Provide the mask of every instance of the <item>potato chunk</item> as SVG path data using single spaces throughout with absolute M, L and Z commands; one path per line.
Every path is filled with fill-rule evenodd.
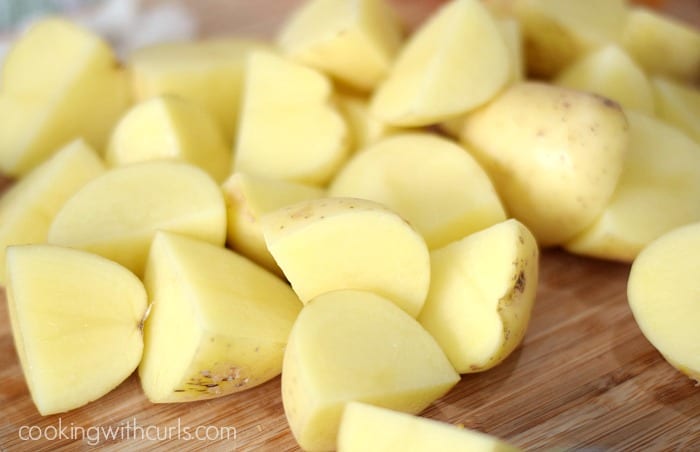
M 678 128 L 687 134 L 698 143 L 700 143 L 700 88 L 689 84 L 678 83 L 668 79 L 655 77 L 652 81 L 657 107 L 657 113 L 658 117 Z
M 424 237 L 429 248 L 434 249 L 506 219 L 503 208 L 489 177 L 469 153 L 455 143 L 435 135 L 424 133 L 404 133 L 382 140 L 355 156 L 338 174 L 329 188 L 330 196 L 349 197 L 367 199 L 384 204 L 408 220 Z
M 181 233 L 223 246 L 226 232 L 226 210 L 221 190 L 211 178 L 201 170 L 188 164 L 174 161 L 156 161 L 135 164 L 110 170 L 85 185 L 66 203 L 53 220 L 48 235 L 49 243 L 83 249 L 111 259 L 127 267 L 138 275 L 142 275 L 150 244 L 158 229 Z
M 654 241 L 644 249 L 633 263 L 629 278 L 627 291 L 629 303 L 635 319 L 646 338 L 651 342 L 671 365 L 694 380 L 700 382 L 700 304 L 698 296 L 700 289 L 696 270 L 700 267 L 700 223 L 694 223 L 671 231 Z
M 285 412 L 292 432 L 302 448 L 309 451 L 332 450 L 336 444 L 336 437 L 344 404 L 351 401 L 362 401 L 409 413 L 417 413 L 448 391 L 459 378 L 435 340 L 413 319 L 388 300 L 370 293 L 350 290 L 330 292 L 314 299 L 303 309 L 292 329 L 284 359 L 282 378 L 282 395 Z
M 123 267 L 99 256 L 82 251 L 46 245 L 24 245 L 7 248 L 7 296 L 14 341 L 33 401 L 42 415 L 64 412 L 84 405 L 108 393 L 129 376 L 137 366 L 142 356 L 143 344 L 141 329 L 147 306 L 147 296 L 141 281 Z
M 144 334 L 145 344 L 143 360 L 139 368 L 142 387 L 150 401 L 157 403 L 192 401 L 216 397 L 254 387 L 278 375 L 281 371 L 283 354 L 289 332 L 302 305 L 288 285 L 243 257 L 215 245 L 170 233 L 159 232 L 153 240 L 144 281 L 153 306 L 145 325 Z
M 67 145 L 5 192 L 0 200 L 0 284 L 5 284 L 5 251 L 7 246 L 20 244 L 41 243 L 46 242 L 51 222 L 66 201 L 86 183 L 103 173 L 104 165 L 95 152 L 81 139 Z
M 458 372 L 468 373 L 486 370 L 502 362 L 521 342 L 527 329 L 538 285 L 538 248 L 535 239 L 525 226 L 515 220 L 509 220 L 476 233 L 431 252 L 431 266 L 432 276 L 430 289 L 425 305 L 418 318 L 419 322 L 435 337 Z
M 358 402 L 352 402 L 347 404 L 343 412 L 338 437 L 337 452 L 375 452 L 398 451 L 427 452 L 437 451 L 444 452 L 488 451 L 499 452 L 516 452 L 518 449 L 496 438 L 477 431 L 457 427 L 453 425 Z
M 490 176 L 508 212 L 527 226 L 543 246 L 559 244 L 571 238 L 593 222 L 610 200 L 621 173 L 628 142 L 628 126 L 626 118 L 619 105 L 612 101 L 594 95 L 536 82 L 525 82 L 514 85 L 485 107 L 469 115 L 466 119 L 461 138 Z
M 382 205 L 370 201 L 350 198 L 322 198 L 293 204 L 263 216 L 260 221 L 268 249 L 304 304 L 324 292 L 342 289 L 354 289 L 371 291 L 390 299 L 413 317 L 417 316 L 424 303 L 430 279 L 429 256 L 424 240 L 399 216 Z

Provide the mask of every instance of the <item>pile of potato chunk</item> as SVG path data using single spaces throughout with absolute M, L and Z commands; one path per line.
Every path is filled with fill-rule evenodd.
M 157 45 L 136 50 L 121 66 L 102 39 L 60 17 L 39 21 L 17 40 L 4 65 L 0 90 L 0 171 L 17 180 L 0 199 L 0 280 L 5 286 L 16 348 L 33 399 L 41 415 L 64 412 L 102 397 L 137 369 L 145 395 L 154 403 L 196 401 L 242 391 L 282 375 L 282 396 L 291 431 L 304 450 L 434 450 L 514 450 L 496 438 L 414 417 L 458 382 L 461 374 L 486 371 L 506 359 L 523 340 L 536 296 L 540 247 L 560 246 L 576 254 L 635 263 L 630 280 L 629 301 L 642 330 L 672 364 L 696 379 L 700 373 L 699 350 L 673 339 L 674 327 L 696 335 L 700 306 L 692 297 L 700 290 L 690 273 L 674 273 L 679 255 L 698 264 L 699 225 L 671 230 L 700 220 L 700 90 L 700 32 L 657 13 L 616 0 L 453 0 L 446 2 L 409 35 L 384 0 L 308 0 L 286 21 L 274 43 L 235 37 Z

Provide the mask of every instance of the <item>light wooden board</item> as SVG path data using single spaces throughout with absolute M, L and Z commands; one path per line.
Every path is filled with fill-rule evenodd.
M 494 434 L 527 449 L 558 448 L 632 450 L 700 450 L 700 388 L 672 368 L 642 336 L 633 319 L 625 295 L 629 266 L 585 259 L 557 251 L 543 252 L 540 286 L 532 323 L 523 345 L 503 365 L 483 374 L 465 376 L 451 392 L 426 410 L 425 416 Z M 99 438 L 101 450 L 165 449 L 170 450 L 297 450 L 296 444 L 288 429 L 282 407 L 278 378 L 258 388 L 216 400 L 178 405 L 153 405 L 144 398 L 135 375 L 105 397 L 85 407 L 60 415 L 43 417 L 38 414 L 29 397 L 11 338 L 6 302 L 0 299 L 0 450 L 93 450 L 89 443 L 97 429 L 116 428 L 117 439 Z M 202 14 L 211 29 L 226 26 L 214 5 L 236 5 L 236 1 L 205 0 Z M 209 437 L 227 433 L 213 428 L 228 428 L 228 440 L 186 440 L 185 429 L 193 433 L 198 426 L 209 427 Z M 697 0 L 672 0 L 672 6 L 689 18 L 700 11 Z M 24 441 L 19 437 L 38 433 L 40 429 L 49 436 L 63 426 L 63 435 L 76 437 L 52 440 Z M 145 435 L 167 436 L 171 439 L 151 441 L 139 438 Z M 280 19 L 274 18 L 259 27 L 264 33 Z M 126 429 L 136 423 L 138 429 Z M 78 428 L 86 429 L 82 436 Z

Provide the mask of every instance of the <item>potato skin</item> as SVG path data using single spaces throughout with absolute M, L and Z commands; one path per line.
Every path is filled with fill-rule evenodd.
M 491 177 L 509 213 L 527 225 L 543 247 L 560 244 L 585 228 L 603 211 L 614 191 L 621 173 L 628 142 L 628 122 L 620 106 L 612 100 L 595 95 L 536 82 L 523 82 L 512 86 L 487 106 L 467 116 L 460 139 L 469 148 Z

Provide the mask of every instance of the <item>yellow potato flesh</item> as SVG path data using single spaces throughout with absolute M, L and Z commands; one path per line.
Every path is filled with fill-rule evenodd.
M 349 198 L 321 198 L 291 205 L 265 215 L 260 221 L 268 248 L 302 302 L 306 303 L 318 295 L 332 290 L 349 289 L 365 290 L 379 294 L 391 300 L 414 318 L 423 305 L 428 289 L 430 274 L 428 250 L 422 237 L 409 226 L 401 217 L 379 204 L 365 200 Z
M 241 112 L 241 122 L 234 153 L 234 170 L 297 182 L 322 185 L 328 181 L 347 157 L 348 135 L 347 127 L 341 115 L 331 103 L 331 84 L 323 74 L 312 69 L 267 53 L 257 52 L 249 58 L 246 71 L 246 85 Z
M 94 152 L 84 141 L 80 140 L 69 144 L 41 165 L 37 167 L 3 194 L 0 200 L 0 283 L 5 284 L 5 249 L 10 245 L 41 243 L 46 241 L 51 221 L 66 201 L 86 183 L 104 172 L 104 164 Z
M 128 377 L 137 366 L 141 358 L 143 345 L 141 328 L 147 305 L 146 293 L 141 282 L 126 269 L 101 257 L 81 251 L 45 245 L 24 245 L 10 247 L 7 252 L 8 283 L 7 294 L 12 329 L 16 347 L 32 398 L 41 415 L 63 412 L 86 404 L 106 394 Z
M 652 81 L 657 107 L 657 113 L 658 117 L 678 128 L 687 134 L 697 142 L 700 143 L 700 89 L 690 84 L 685 85 L 668 79 L 660 78 L 653 78 Z
M 409 413 L 418 413 L 452 387 L 460 379 L 433 338 L 412 318 L 389 301 L 371 293 L 356 291 L 337 291 L 322 295 L 310 302 L 301 312 L 292 330 L 284 359 L 282 378 L 282 396 L 286 415 L 294 436 L 304 450 L 331 450 L 335 447 L 337 432 L 344 404 L 351 401 L 362 401 Z
M 150 243 L 157 229 L 181 233 L 220 245 L 224 243 L 226 231 L 226 213 L 224 200 L 220 189 L 212 179 L 201 170 L 188 164 L 171 161 L 159 161 L 134 164 L 108 171 L 84 186 L 63 206 L 52 222 L 48 236 L 49 243 L 83 249 L 111 259 L 142 275 Z
M 489 100 L 506 83 L 511 72 L 508 48 L 495 21 L 479 0 L 456 0 L 446 4 L 413 34 L 399 54 L 388 76 L 375 91 L 371 106 L 372 113 L 389 124 L 401 126 L 421 126 L 438 122 L 475 108 Z
M 600 217 L 584 231 L 565 244 L 565 248 L 572 252 L 602 258 L 630 262 L 649 243 L 667 231 L 691 222 L 700 221 L 700 145 L 679 131 L 658 120 L 640 113 L 628 111 L 627 116 L 630 122 L 630 145 L 621 177 L 613 195 Z
M 148 398 L 156 403 L 192 401 L 216 397 L 254 387 L 278 375 L 281 371 L 283 354 L 288 334 L 302 305 L 291 289 L 278 278 L 233 252 L 208 243 L 170 233 L 159 233 L 153 241 L 145 276 L 145 284 L 153 306 L 144 328 L 145 340 L 144 356 L 139 371 L 142 386 Z
M 461 452 L 469 451 L 514 452 L 518 449 L 496 438 L 477 431 L 457 427 L 453 425 L 358 402 L 350 402 L 344 409 L 339 431 L 337 448 L 338 452 L 424 451 Z
M 364 98 L 359 96 L 348 94 L 338 94 L 337 99 L 338 107 L 344 116 L 352 136 L 350 141 L 350 147 L 353 152 L 361 151 L 370 145 L 384 138 L 394 134 L 399 133 L 402 129 L 390 125 L 372 115 L 369 109 L 368 101 Z
M 424 133 L 407 133 L 395 135 L 380 141 L 355 156 L 338 174 L 328 189 L 331 196 L 360 198 L 367 199 L 384 204 L 405 218 L 424 238 L 430 249 L 437 248 L 479 230 L 504 220 L 506 216 L 497 194 L 489 178 L 473 157 L 457 144 L 437 136 Z
M 524 226 L 515 220 L 508 220 L 431 252 L 431 267 L 432 275 L 430 291 L 418 320 L 436 339 L 458 372 L 467 373 L 486 370 L 502 362 L 520 343 L 526 332 L 535 298 L 538 280 L 538 248 L 534 237 Z
M 325 191 L 317 187 L 242 173 L 235 173 L 228 178 L 222 187 L 227 209 L 227 242 L 229 246 L 273 272 L 282 275 L 281 271 L 273 258 L 268 251 L 259 221 L 260 217 L 265 214 L 291 204 L 310 199 L 320 198 L 324 196 Z
M 700 303 L 698 296 L 700 289 L 697 276 L 697 270 L 700 266 L 700 223 L 694 223 L 671 231 L 654 241 L 642 251 L 632 265 L 627 288 L 628 300 L 636 321 L 645 336 L 670 364 L 696 381 L 700 381 Z
M 401 42 L 401 27 L 395 14 L 383 0 L 311 0 L 302 6 L 283 27 L 278 41 L 284 52 L 292 58 L 326 73 L 342 82 L 360 90 L 371 90 L 386 75 Z

